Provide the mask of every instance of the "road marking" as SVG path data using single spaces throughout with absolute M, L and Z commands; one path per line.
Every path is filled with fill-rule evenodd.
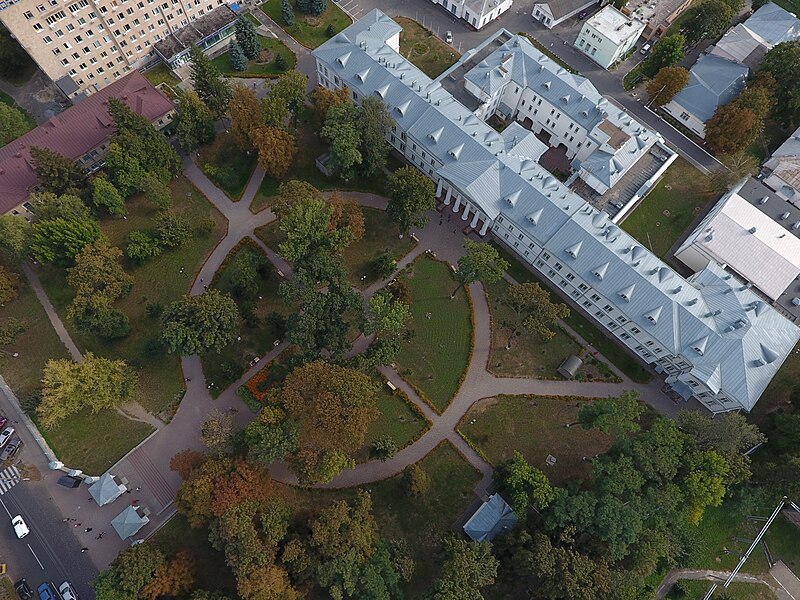
M 0 495 L 1 495 L 8 491 L 21 480 L 19 471 L 16 466 L 12 466 L 0 471 Z
M 0 498 L 0 505 L 1 503 L 9 518 L 13 517 L 12 516 L 5 504 Z
M 42 570 L 44 570 L 44 566 L 43 565 L 36 554 L 33 550 L 29 543 L 27 546 L 33 555 Z

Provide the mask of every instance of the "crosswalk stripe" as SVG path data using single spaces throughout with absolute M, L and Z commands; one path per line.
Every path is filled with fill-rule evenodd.
M 20 481 L 20 473 L 17 467 L 12 466 L 0 471 L 0 495 L 2 495 L 8 491 Z

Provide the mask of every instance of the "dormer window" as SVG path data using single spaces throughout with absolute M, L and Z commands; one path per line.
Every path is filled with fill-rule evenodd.
M 633 292 L 635 288 L 635 283 L 617 293 L 626 302 L 630 302 Z
M 593 275 L 599 280 L 602 281 L 606 273 L 610 263 L 605 263 L 593 271 Z

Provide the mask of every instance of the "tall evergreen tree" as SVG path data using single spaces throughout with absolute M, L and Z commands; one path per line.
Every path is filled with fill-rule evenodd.
M 294 11 L 291 4 L 289 0 L 281 0 L 281 17 L 284 22 L 287 26 L 293 26 L 295 23 L 295 18 Z
M 177 125 L 177 133 L 178 141 L 182 148 L 189 152 L 194 151 L 198 146 L 209 143 L 215 139 L 214 117 L 199 97 L 194 91 L 188 91 L 180 97 L 180 114 Z
M 226 113 L 231 97 L 231 90 L 229 82 L 223 78 L 218 70 L 208 57 L 207 58 L 199 48 L 193 47 L 190 52 L 191 60 L 190 73 L 193 86 L 198 95 L 216 118 L 220 119 Z
M 311 14 L 315 15 L 319 15 L 323 13 L 327 8 L 327 0 L 311 0 L 309 6 Z
M 247 58 L 241 47 L 236 39 L 231 39 L 228 48 L 230 65 L 233 70 L 240 72 L 245 70 L 247 66 Z
M 252 22 L 244 17 L 240 17 L 237 21 L 235 27 L 235 38 L 248 60 L 255 60 L 259 55 L 261 50 L 261 46 L 259 38 L 255 28 Z
M 40 185 L 46 190 L 60 196 L 65 193 L 69 193 L 79 195 L 86 187 L 86 177 L 74 161 L 52 150 L 31 146 L 30 152 Z

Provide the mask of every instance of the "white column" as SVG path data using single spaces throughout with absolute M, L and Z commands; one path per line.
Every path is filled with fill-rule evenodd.
M 461 219 L 465 221 L 468 219 L 470 211 L 472 207 L 469 203 L 466 203 Z
M 480 236 L 484 236 L 486 233 L 491 223 L 491 222 L 488 218 L 488 217 L 484 219 L 483 225 L 479 233 Z
M 471 224 L 470 222 L 470 227 L 474 229 L 477 225 L 480 215 L 478 211 L 476 210 L 473 218 Z
M 455 202 L 452 211 L 457 213 L 461 205 L 461 198 L 460 194 L 456 194 L 456 197 Z
M 441 194 L 443 189 L 443 179 L 439 179 L 436 191 L 436 195 L 437 199 Z
M 444 200 L 444 205 L 449 205 L 452 193 L 452 188 L 448 187 Z

